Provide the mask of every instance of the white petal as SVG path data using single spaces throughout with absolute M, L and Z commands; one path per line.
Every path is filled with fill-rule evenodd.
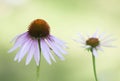
M 101 41 L 103 41 L 107 39 L 111 39 L 111 35 L 106 35 L 108 36 L 103 35 L 105 36 L 101 36 Z
M 39 64 L 40 62 L 40 52 L 38 44 L 38 42 L 39 41 L 35 40 L 35 46 L 34 50 L 35 48 L 34 58 L 38 67 Z
M 83 41 L 76 39 L 72 39 L 76 42 L 80 42 L 81 44 L 85 44 L 85 41 Z
M 114 47 L 116 46 L 105 44 L 101 44 L 101 46 L 108 47 Z
M 83 35 L 79 33 L 78 36 L 80 37 L 81 41 L 85 41 L 86 40 Z
M 95 57 L 98 56 L 97 50 L 94 48 L 93 49 L 93 54 Z
M 96 49 L 102 51 L 104 50 L 99 46 L 97 46 Z
M 104 32 L 100 34 L 98 38 L 101 39 L 105 36 L 105 33 Z
M 49 56 L 50 51 L 48 46 L 44 40 L 42 40 L 40 41 L 41 45 L 41 50 L 43 53 L 43 55 L 46 60 L 49 64 L 51 64 L 50 55 Z
M 87 38 L 91 38 L 91 35 L 87 33 L 86 36 L 87 34 Z M 85 41 L 86 41 L 86 40 L 85 39 Z
M 92 37 L 97 38 L 98 34 L 98 31 L 96 31 L 92 36 Z
M 100 42 L 100 43 L 104 44 L 108 44 L 116 40 L 114 39 L 107 39 Z
M 82 47 L 87 49 L 92 47 L 89 45 L 86 45 L 82 46 Z

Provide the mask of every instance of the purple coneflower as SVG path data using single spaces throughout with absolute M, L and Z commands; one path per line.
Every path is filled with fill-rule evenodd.
M 39 78 L 39 71 L 40 65 L 41 53 L 42 53 L 44 57 L 49 64 L 51 64 L 51 59 L 56 62 L 56 61 L 51 52 L 52 51 L 54 52 L 56 56 L 57 56 L 62 60 L 64 60 L 64 58 L 62 54 L 60 53 L 66 54 L 65 48 L 66 48 L 65 44 L 66 43 L 61 40 L 57 38 L 52 35 L 50 35 L 50 28 L 46 21 L 42 19 L 37 19 L 33 21 L 30 25 L 27 32 L 24 33 L 14 38 L 13 40 L 15 43 L 12 49 L 9 50 L 9 52 L 13 52 L 15 50 L 19 47 L 20 47 L 20 50 L 16 55 L 14 59 L 16 61 L 17 59 L 19 63 L 27 53 L 26 64 L 27 66 L 30 62 L 33 56 L 35 60 L 37 65 L 37 81 L 41 80 Z
M 26 64 L 26 65 L 29 64 L 33 56 L 35 60 L 37 65 L 37 67 L 40 63 L 41 52 L 48 63 L 51 64 L 51 58 L 54 61 L 56 61 L 51 52 L 52 51 L 54 52 L 56 56 L 57 56 L 62 60 L 64 59 L 63 55 L 60 53 L 66 54 L 66 51 L 63 49 L 67 46 L 65 46 L 65 42 L 64 42 L 57 38 L 52 35 L 50 35 L 50 28 L 46 21 L 42 19 L 37 19 L 33 21 L 30 25 L 27 32 L 24 33 L 18 36 L 14 39 L 15 43 L 12 49 L 9 50 L 9 52 L 13 52 L 15 50 L 19 47 L 20 47 L 20 50 L 16 55 L 14 59 L 16 61 L 17 59 L 19 63 L 27 53 Z
M 98 81 L 96 72 L 95 61 L 95 57 L 98 56 L 97 50 L 98 51 L 99 50 L 103 51 L 102 47 L 101 49 L 102 45 L 104 47 L 111 47 L 113 46 L 109 44 L 114 40 L 110 38 L 112 37 L 110 36 L 106 36 L 102 34 L 100 35 L 99 36 L 98 32 L 96 32 L 91 36 L 89 36 L 86 40 L 80 33 L 79 36 L 80 40 L 76 40 L 74 41 L 80 42 L 83 46 L 81 47 L 85 48 L 92 53 L 93 67 L 94 72 L 95 80 Z

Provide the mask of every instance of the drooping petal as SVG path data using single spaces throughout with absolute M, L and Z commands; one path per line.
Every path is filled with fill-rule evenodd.
M 14 61 L 17 61 L 20 53 L 20 51 L 19 51 L 14 58 Z
M 34 58 L 38 67 L 39 63 L 40 63 L 40 52 L 38 42 L 38 40 L 35 40 L 34 44 L 35 42 L 35 46 L 34 50 L 35 48 Z
M 97 46 L 96 49 L 102 51 L 104 50 L 100 47 L 102 46 Z
M 63 54 L 67 54 L 67 52 L 57 44 L 53 43 L 54 44 L 54 48 L 55 47 Z
M 43 41 L 46 47 L 46 49 L 48 52 L 48 53 L 53 61 L 56 62 L 56 61 L 51 52 L 50 53 L 51 50 L 50 45 L 46 39 L 43 40 L 45 41 Z
M 17 57 L 18 61 L 19 62 L 20 62 L 29 50 L 31 45 L 31 39 L 29 39 L 21 48 L 19 53 Z
M 54 40 L 55 39 L 51 37 L 51 40 L 53 40 L 52 42 L 53 46 L 61 52 L 61 53 L 66 54 L 68 53 L 62 48 L 65 47 L 65 44 L 61 45 L 63 46 L 59 45 L 60 41 L 58 42 L 55 41 L 60 40 L 58 39 Z M 46 39 L 46 41 L 48 40 L 50 39 Z
M 8 53 L 12 52 L 17 49 L 17 48 L 21 46 L 29 39 L 28 36 L 27 32 L 17 37 L 14 45 L 13 48 L 11 48 L 8 52 Z
M 27 51 L 23 51 L 27 48 L 28 50 L 27 45 L 28 43 L 29 45 L 29 41 L 32 39 L 28 38 L 25 38 L 26 41 L 23 42 L 23 45 L 21 45 L 20 51 L 17 53 L 14 59 L 14 61 L 18 60 L 18 58 L 20 63 L 20 58 L 22 58 L 18 56 L 23 55 L 23 57 L 26 52 Z M 17 45 L 16 44 L 16 46 L 17 46 Z M 13 48 L 14 50 L 14 47 Z M 12 51 L 13 51 L 13 50 L 12 49 Z
M 50 41 L 48 38 L 47 40 L 54 53 L 62 60 L 64 60 L 64 58 L 60 52 L 59 52 L 58 48 L 55 47 L 57 46 L 55 46 L 53 41 Z
M 18 36 L 16 40 L 15 39 L 15 44 L 21 42 L 26 38 L 29 38 L 28 33 L 29 32 L 26 32 Z
M 41 45 L 41 50 L 43 54 L 44 57 L 49 64 L 51 64 L 50 55 L 49 56 L 50 50 L 44 39 L 40 41 Z
M 27 32 L 26 32 L 24 33 L 23 33 L 14 37 L 10 42 L 16 42 L 16 40 L 22 36 L 26 35 Z
M 93 47 L 93 51 L 92 51 L 94 56 L 96 56 L 94 57 L 98 56 L 97 50 L 94 48 Z
M 51 35 L 49 36 L 50 38 L 49 39 L 54 42 L 55 42 L 65 48 L 68 47 L 64 44 L 67 44 L 65 42 Z
M 50 53 L 49 53 L 51 58 L 55 63 L 56 61 L 52 54 Z
M 35 42 L 37 41 L 33 40 L 32 41 L 29 52 L 26 59 L 26 64 L 27 66 L 30 62 L 32 58 L 35 51 Z
M 16 39 L 20 37 L 22 35 L 24 34 L 19 35 L 15 36 L 12 40 L 10 40 L 11 43 L 16 41 Z

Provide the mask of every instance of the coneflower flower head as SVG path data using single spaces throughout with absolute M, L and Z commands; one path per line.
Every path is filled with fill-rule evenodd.
M 29 35 L 36 38 L 42 38 L 43 36 L 43 38 L 47 37 L 50 33 L 50 28 L 46 21 L 42 19 L 37 19 L 33 21 L 30 25 L 28 31 Z
M 66 54 L 65 47 L 66 49 L 66 44 L 65 46 L 66 43 L 61 40 L 57 38 L 52 35 L 50 35 L 50 28 L 46 21 L 42 19 L 37 19 L 33 21 L 29 26 L 28 31 L 18 36 L 14 39 L 15 43 L 13 48 L 8 51 L 11 52 L 15 50 L 19 47 L 20 47 L 20 50 L 16 55 L 14 60 L 16 61 L 17 59 L 19 63 L 27 53 L 26 64 L 26 65 L 29 64 L 33 56 L 35 60 L 37 65 L 39 65 L 40 61 L 41 53 L 42 53 L 44 57 L 49 64 L 51 64 L 51 59 L 56 62 L 56 61 L 51 52 L 51 51 L 62 60 L 65 58 L 61 55 L 64 54 Z
M 86 41 L 86 45 L 89 45 L 93 48 L 99 45 L 100 42 L 98 38 L 92 38 L 94 37 L 90 38 Z
M 101 34 L 99 36 L 98 32 L 96 32 L 91 36 L 90 36 L 87 38 L 83 37 L 80 33 L 79 35 L 80 39 L 74 41 L 80 42 L 83 46 L 81 46 L 85 48 L 89 51 L 92 51 L 94 55 L 95 56 L 99 55 L 97 54 L 97 50 L 102 50 L 102 46 L 105 47 L 113 47 L 109 44 L 113 41 L 115 40 L 110 38 L 112 37 L 111 36 L 107 36 L 104 34 L 105 35 Z

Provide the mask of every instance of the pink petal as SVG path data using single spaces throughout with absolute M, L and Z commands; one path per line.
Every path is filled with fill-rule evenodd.
M 53 41 L 54 42 L 51 41 L 53 46 L 57 49 L 59 49 L 57 50 L 64 54 L 68 54 L 67 53 L 59 44 L 61 42 L 55 42 L 60 39 L 53 40 L 55 39 L 51 37 L 51 38 Z M 64 46 L 62 47 L 65 47 L 65 44 L 63 44 Z M 50 40 L 48 39 L 47 39 L 45 40 Z
M 53 51 L 61 60 L 64 60 L 64 57 L 60 54 L 59 50 L 55 47 L 54 42 L 53 42 L 49 40 L 47 40 Z
M 50 55 L 49 56 L 50 50 L 48 46 L 44 40 L 39 41 L 41 42 L 41 50 L 43 54 L 44 57 L 49 64 L 51 64 Z
M 66 48 L 65 44 L 67 44 L 65 42 L 51 35 L 50 36 L 50 40 L 57 43 L 58 44 L 65 48 Z
M 32 41 L 31 46 L 28 54 L 26 60 L 26 65 L 28 65 L 32 59 L 33 55 L 35 51 L 35 43 L 33 43 L 37 41 L 33 40 Z
M 20 62 L 29 50 L 31 45 L 31 41 L 33 40 L 29 39 L 22 47 L 19 53 L 18 60 L 18 62 Z
M 34 44 L 35 42 L 35 46 L 34 50 L 35 48 L 34 58 L 36 62 L 37 65 L 39 65 L 40 61 L 40 52 L 38 44 L 38 40 L 35 40 Z
M 27 33 L 25 33 L 21 35 L 16 39 L 15 45 L 14 43 L 13 49 L 12 47 L 8 52 L 8 53 L 12 52 L 18 48 L 19 47 L 23 45 L 29 38 L 27 35 Z

